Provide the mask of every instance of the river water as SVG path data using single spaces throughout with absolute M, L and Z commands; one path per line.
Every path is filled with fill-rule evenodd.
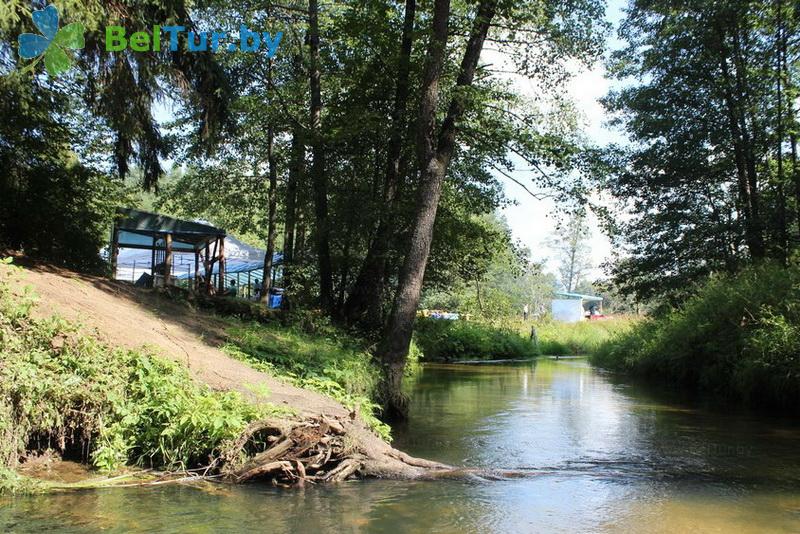
M 429 482 L 359 481 L 332 486 L 282 490 L 255 484 L 243 487 L 207 489 L 167 486 L 138 489 L 115 489 L 0 500 L 0 532 L 271 532 L 670 532 L 800 532 L 800 426 L 797 422 L 681 399 L 602 374 L 580 359 L 545 360 L 521 365 L 427 365 L 414 381 L 409 425 L 395 430 L 395 445 L 412 454 L 456 465 L 521 470 L 529 476 L 508 480 L 479 479 Z

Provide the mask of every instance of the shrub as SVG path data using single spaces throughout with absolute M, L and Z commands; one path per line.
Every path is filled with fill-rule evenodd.
M 539 343 L 539 349 L 542 354 L 549 355 L 581 355 L 590 354 L 597 350 L 602 344 L 616 334 L 626 330 L 634 323 L 634 319 L 624 318 L 616 319 L 583 321 L 575 323 L 563 323 L 552 321 L 543 322 L 535 325 Z
M 481 323 L 466 321 L 451 321 L 422 318 L 417 321 L 415 328 L 415 339 L 426 360 L 441 360 L 445 361 L 471 359 L 521 359 L 534 357 L 538 354 L 534 344 L 511 329 L 486 325 Z
M 390 428 L 375 417 L 379 408 L 373 401 L 378 383 L 380 370 L 372 361 L 372 355 L 362 348 L 357 341 L 324 321 L 316 319 L 310 323 L 301 321 L 295 326 L 286 327 L 273 324 L 268 327 L 258 323 L 240 324 L 228 329 L 229 340 L 223 349 L 229 355 L 245 362 L 257 369 L 286 380 L 295 385 L 328 395 L 351 409 L 358 408 L 362 417 L 369 427 L 386 440 L 390 438 Z M 305 330 L 312 330 L 312 335 Z
M 237 437 L 249 422 L 276 413 L 276 408 L 266 404 L 254 405 L 246 402 L 236 393 L 215 392 L 193 381 L 184 367 L 146 352 L 112 348 L 84 334 L 73 324 L 55 317 L 38 319 L 31 316 L 32 299 L 29 292 L 21 297 L 15 296 L 7 280 L 11 267 L 0 269 L 0 372 L 0 467 L 14 467 L 26 453 L 53 448 L 76 459 L 89 460 L 98 468 L 110 470 L 129 464 L 175 469 L 207 464 L 226 440 Z
M 797 410 L 800 397 L 800 310 L 797 305 L 800 294 L 800 269 L 765 265 L 750 268 L 736 275 L 712 279 L 681 307 L 659 317 L 646 320 L 602 345 L 591 358 L 593 362 L 601 366 L 721 395 L 738 398 L 753 403 Z

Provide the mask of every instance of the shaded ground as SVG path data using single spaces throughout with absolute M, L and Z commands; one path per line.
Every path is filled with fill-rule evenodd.
M 152 347 L 165 356 L 185 364 L 195 378 L 218 390 L 236 390 L 255 401 L 264 398 L 253 391 L 262 391 L 265 384 L 270 393 L 266 400 L 273 403 L 288 405 L 302 415 L 321 415 L 344 416 L 348 411 L 334 400 L 314 392 L 294 387 L 227 356 L 219 348 L 224 342 L 224 324 L 220 319 L 208 313 L 191 308 L 188 304 L 168 300 L 149 290 L 134 288 L 130 283 L 77 273 L 45 265 L 30 264 L 26 266 L 24 280 L 33 287 L 39 298 L 34 314 L 43 315 L 58 315 L 81 324 L 85 329 L 111 345 L 133 348 L 144 346 Z

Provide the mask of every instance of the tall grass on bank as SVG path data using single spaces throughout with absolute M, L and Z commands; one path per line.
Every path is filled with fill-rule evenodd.
M 276 324 L 266 325 L 254 322 L 238 324 L 227 328 L 228 342 L 222 349 L 229 355 L 240 360 L 257 369 L 283 379 L 299 387 L 313 390 L 331 397 L 352 409 L 357 407 L 362 418 L 372 430 L 385 439 L 390 439 L 390 427 L 377 419 L 379 406 L 373 402 L 381 371 L 373 362 L 373 357 L 355 340 L 329 324 L 316 324 L 313 333 L 306 332 L 301 325 L 283 326 Z
M 215 456 L 225 441 L 236 438 L 250 421 L 287 411 L 267 404 L 252 405 L 235 393 L 215 392 L 193 381 L 182 366 L 145 352 L 112 348 L 82 333 L 75 325 L 56 317 L 41 319 L 32 317 L 33 298 L 29 291 L 20 297 L 14 266 L 4 265 L 0 267 L 0 468 L 5 487 L 14 478 L 8 475 L 27 455 L 54 449 L 66 457 L 89 462 L 102 470 L 113 470 L 127 464 L 169 469 L 184 469 L 208 464 L 210 457 Z
M 459 320 L 453 321 L 425 318 L 419 318 L 415 325 L 415 338 L 426 361 L 432 361 L 514 359 L 532 358 L 538 355 L 535 345 L 512 328 L 494 326 L 476 322 Z
M 540 322 L 533 325 L 536 329 L 541 354 L 558 356 L 571 355 L 586 355 L 591 354 L 598 350 L 603 344 L 614 336 L 628 330 L 635 323 L 636 318 L 621 317 L 612 319 L 598 320 L 586 320 L 575 323 L 564 323 L 553 321 Z M 531 325 L 526 325 L 520 328 L 526 328 L 530 332 Z
M 741 400 L 751 404 L 780 408 L 797 412 L 800 407 L 800 268 L 765 265 L 748 269 L 735 276 L 726 276 L 713 279 L 682 307 L 663 316 L 644 321 L 606 342 L 592 356 L 593 363 L 603 367 Z

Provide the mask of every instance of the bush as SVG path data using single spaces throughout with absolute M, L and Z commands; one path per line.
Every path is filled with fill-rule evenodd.
M 126 204 L 132 200 L 123 183 L 80 163 L 70 148 L 87 142 L 86 115 L 79 101 L 49 88 L 49 84 L 30 83 L 29 77 L 12 72 L 0 77 L 0 167 L 4 175 L 0 179 L 0 249 L 6 247 L 24 251 L 27 256 L 42 258 L 69 268 L 99 270 L 105 267 L 98 253 L 107 242 L 116 206 Z
M 460 320 L 452 321 L 425 318 L 420 318 L 415 325 L 415 338 L 425 360 L 442 360 L 446 361 L 472 359 L 519 359 L 532 358 L 538 355 L 535 345 L 510 328 L 496 327 L 474 322 Z
M 585 321 L 575 323 L 563 323 L 552 321 L 540 323 L 535 325 L 539 342 L 539 349 L 542 354 L 559 356 L 568 355 L 584 355 L 593 353 L 605 342 L 618 333 L 627 330 L 635 320 L 626 318 Z
M 800 395 L 800 269 L 766 265 L 747 269 L 735 276 L 720 277 L 710 281 L 682 307 L 659 317 L 646 320 L 602 345 L 592 357 L 592 362 L 604 367 L 742 400 L 755 404 L 797 410 Z
M 276 413 L 276 408 L 266 404 L 254 405 L 246 402 L 236 393 L 215 392 L 193 381 L 182 366 L 145 352 L 112 348 L 84 334 L 74 325 L 56 317 L 38 319 L 31 316 L 32 295 L 15 296 L 6 278 L 13 268 L 3 267 L 0 271 L 0 370 L 0 467 L 14 468 L 27 453 L 55 449 L 66 456 L 91 461 L 98 469 L 111 470 L 127 464 L 177 469 L 206 465 L 226 440 L 236 438 L 249 422 Z
M 373 364 L 372 355 L 362 348 L 358 341 L 318 317 L 313 320 L 296 315 L 297 324 L 289 327 L 272 324 L 268 327 L 258 323 L 242 324 L 228 328 L 229 341 L 223 348 L 227 354 L 245 362 L 255 368 L 286 380 L 295 385 L 330 396 L 351 409 L 358 407 L 361 415 L 370 428 L 385 439 L 389 439 L 390 428 L 375 417 L 379 408 L 372 400 L 375 396 L 380 374 L 378 366 Z

